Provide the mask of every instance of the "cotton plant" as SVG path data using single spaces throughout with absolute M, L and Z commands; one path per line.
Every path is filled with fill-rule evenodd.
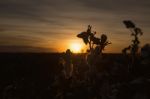
M 122 22 L 125 24 L 126 28 L 130 30 L 131 32 L 131 36 L 133 36 L 134 37 L 132 41 L 132 43 L 128 48 L 129 51 L 130 49 L 130 52 L 133 56 L 137 54 L 138 52 L 140 41 L 139 42 L 139 37 L 137 37 L 143 35 L 143 33 L 141 29 L 135 26 L 135 24 L 131 21 L 127 20 Z
M 102 52 L 107 45 L 112 43 L 108 42 L 107 37 L 107 35 L 103 34 L 102 34 L 100 38 L 99 38 L 95 36 L 96 34 L 96 33 L 94 30 L 92 33 L 92 26 L 90 25 L 88 25 L 88 27 L 87 31 L 82 32 L 76 36 L 78 37 L 84 40 L 83 41 L 86 45 L 90 45 L 89 46 L 88 52 L 91 52 L 95 50 L 98 50 L 98 54 L 102 53 Z
M 131 36 L 133 36 L 134 37 L 132 41 L 132 43 L 128 48 L 129 51 L 130 49 L 130 53 L 133 55 L 137 54 L 138 52 L 140 41 L 139 42 L 139 37 L 137 37 L 143 35 L 143 33 L 141 29 L 137 27 L 136 26 L 133 22 L 129 20 L 126 20 L 122 22 L 125 24 L 126 28 L 130 30 L 131 34 Z
M 65 78 L 65 79 L 69 79 L 72 78 L 73 74 L 73 70 L 74 66 L 73 68 L 72 55 L 72 53 L 69 48 L 68 50 L 67 48 L 66 53 L 64 53 L 63 57 L 60 58 L 59 63 L 62 67 L 62 72 Z
M 89 68 L 89 72 L 91 76 L 92 75 L 91 79 L 92 78 L 93 80 L 93 75 L 95 75 L 96 74 L 98 62 L 100 61 L 102 52 L 107 45 L 112 44 L 108 41 L 107 36 L 107 35 L 103 34 L 99 37 L 100 38 L 96 37 L 96 32 L 94 31 L 92 31 L 92 26 L 90 25 L 88 25 L 88 27 L 87 31 L 82 32 L 76 36 L 78 37 L 84 40 L 82 41 L 89 47 L 87 51 L 88 52 L 86 56 L 86 61 Z
M 133 65 L 134 66 L 137 61 L 137 56 L 138 54 L 140 41 L 139 40 L 139 36 L 143 35 L 143 33 L 141 29 L 135 25 L 132 21 L 128 20 L 124 20 L 123 22 L 127 29 L 129 29 L 131 33 L 131 35 L 133 38 L 134 39 L 130 42 L 132 42 L 131 45 L 130 45 L 122 50 L 123 53 L 126 54 L 127 54 L 127 51 L 129 51 L 129 53 L 131 56 L 131 69 Z
M 142 59 L 141 63 L 144 65 L 146 65 L 150 64 L 150 44 L 145 44 L 141 49 L 141 61 Z

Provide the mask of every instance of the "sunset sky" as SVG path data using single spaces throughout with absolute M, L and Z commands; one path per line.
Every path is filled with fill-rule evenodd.
M 146 43 L 150 43 L 150 0 L 0 0 L 0 52 L 10 51 L 15 52 L 23 51 L 28 52 L 60 52 L 64 51 L 69 48 L 72 43 L 78 43 L 85 47 L 81 39 L 76 37 L 77 34 L 83 31 L 86 31 L 87 27 L 89 24 L 93 26 L 93 31 L 97 31 L 97 37 L 100 37 L 100 34 L 104 33 L 108 36 L 108 40 L 112 42 L 112 44 L 105 48 L 105 52 L 117 53 L 121 51 L 124 47 L 126 47 L 130 44 L 132 39 L 130 35 L 130 30 L 126 29 L 122 21 L 125 20 L 132 20 L 136 25 L 136 26 L 141 28 L 144 33 L 144 35 L 140 37 L 141 46 Z

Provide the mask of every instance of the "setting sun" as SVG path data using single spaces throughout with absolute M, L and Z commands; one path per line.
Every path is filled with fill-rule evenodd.
M 80 52 L 82 47 L 81 48 L 81 44 L 77 43 L 72 43 L 70 46 L 71 51 L 73 51 L 75 53 L 79 53 Z

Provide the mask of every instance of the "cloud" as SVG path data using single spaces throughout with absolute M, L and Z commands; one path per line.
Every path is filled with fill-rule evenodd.
M 115 0 L 117 1 L 111 0 L 79 0 L 77 1 L 82 3 L 82 4 L 90 9 L 104 10 L 107 11 L 112 12 L 110 11 L 115 12 L 120 12 L 124 13 L 125 12 L 129 12 L 134 10 L 135 11 L 140 10 L 144 10 L 142 11 L 147 10 L 150 8 L 149 4 L 150 6 L 150 1 L 146 0 L 145 1 L 137 0 Z
M 46 48 L 39 47 L 25 46 L 0 46 L 0 50 L 1 54 L 3 52 L 38 52 L 36 53 L 43 52 L 57 52 L 52 48 L 48 48 L 50 49 Z
M 143 0 L 109 0 L 4 0 L 0 2 L 0 35 L 4 35 L 0 37 L 0 45 L 21 45 L 32 46 L 30 45 L 42 46 L 50 44 L 54 47 L 54 42 L 58 43 L 60 39 L 62 40 L 73 38 L 72 36 L 76 37 L 76 34 L 82 31 L 86 30 L 86 26 L 89 24 L 93 25 L 95 30 L 98 32 L 98 35 L 102 33 L 108 33 L 106 34 L 111 37 L 109 38 L 114 40 L 114 42 L 125 41 L 124 36 L 129 34 L 123 32 L 128 32 L 125 28 L 122 23 L 123 20 L 128 19 L 132 20 L 140 26 L 145 29 L 144 35 L 149 36 L 148 32 L 150 32 L 149 28 L 150 26 L 150 19 L 149 21 L 150 13 L 150 1 L 146 0 L 142 1 Z M 116 44 L 115 47 L 119 43 Z

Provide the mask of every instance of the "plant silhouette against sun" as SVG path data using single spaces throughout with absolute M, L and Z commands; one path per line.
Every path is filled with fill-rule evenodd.
M 102 61 L 102 52 L 107 45 L 112 43 L 108 42 L 107 37 L 105 34 L 103 34 L 99 37 L 101 38 L 99 38 L 95 36 L 96 34 L 95 30 L 93 33 L 92 30 L 92 26 L 88 25 L 88 28 L 86 32 L 81 32 L 81 33 L 77 35 L 77 37 L 82 38 L 84 43 L 87 45 L 89 45 L 89 47 L 87 51 L 88 52 L 86 56 L 86 62 L 89 69 L 89 79 L 91 83 L 95 82 L 95 77 L 97 76 L 95 76 L 97 72 L 100 61 L 101 59 Z
M 101 52 L 102 54 L 103 49 L 104 51 L 105 46 L 109 45 L 107 44 L 111 44 L 111 43 L 107 41 L 107 36 L 104 34 L 102 34 L 100 38 L 96 37 L 95 36 L 96 32 L 92 32 L 92 26 L 90 25 L 88 25 L 88 28 L 86 32 L 85 31 L 80 33 L 80 34 L 77 35 L 77 37 L 82 38 L 84 43 L 87 45 L 88 43 L 89 47 L 89 50 L 87 51 L 91 52 L 92 50 L 98 50 L 99 55 Z M 96 46 L 95 49 L 94 48 L 94 46 Z

